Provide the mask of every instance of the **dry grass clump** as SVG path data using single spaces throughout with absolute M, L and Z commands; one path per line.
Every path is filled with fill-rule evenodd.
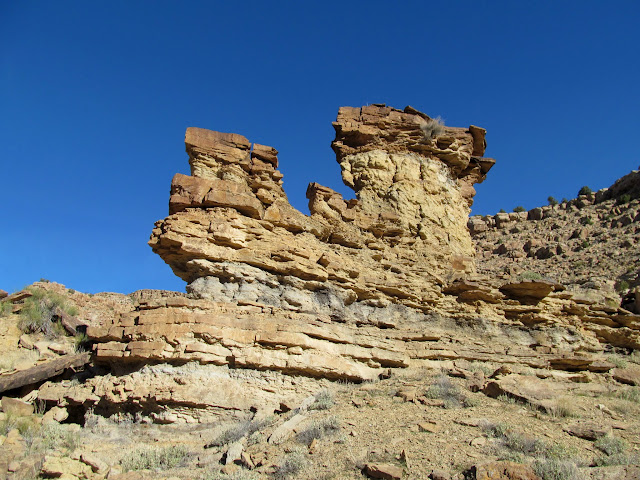
M 308 462 L 307 456 L 304 450 L 296 449 L 286 455 L 281 463 L 277 467 L 274 476 L 278 479 L 287 479 L 296 475 L 302 471 L 307 466 Z
M 640 404 L 640 387 L 629 387 L 627 388 L 618 390 L 615 395 L 618 398 L 632 402 Z
M 424 140 L 427 142 L 431 140 L 444 133 L 444 123 L 440 116 L 430 119 L 423 123 L 420 127 L 424 135 Z
M 123 457 L 120 463 L 125 471 L 136 470 L 165 470 L 179 466 L 184 463 L 189 454 L 187 448 L 181 445 L 162 448 L 145 448 L 137 449 Z
M 546 407 L 545 411 L 554 418 L 566 418 L 579 416 L 572 406 L 571 400 L 567 398 L 560 398 L 551 405 Z
M 611 435 L 607 435 L 597 440 L 593 445 L 603 453 L 594 460 L 595 466 L 627 465 L 632 464 L 636 464 L 640 462 L 640 456 L 631 454 L 627 452 L 628 448 L 628 444 L 624 439 Z
M 7 316 L 12 313 L 13 309 L 13 304 L 9 301 L 1 301 L 0 304 L 0 317 L 4 317 Z
M 327 410 L 333 407 L 335 404 L 333 393 L 326 389 L 319 391 L 315 396 L 315 401 L 307 408 L 310 410 Z
M 296 438 L 298 442 L 308 445 L 315 439 L 320 439 L 327 435 L 335 434 L 340 428 L 339 420 L 334 415 L 323 419 L 313 421 L 309 426 L 298 433 Z
M 473 402 L 469 400 L 451 380 L 446 375 L 442 374 L 430 385 L 424 394 L 427 398 L 436 399 L 441 399 L 444 403 L 444 408 L 456 408 L 473 406 Z
M 515 431 L 508 424 L 485 421 L 479 425 L 488 436 L 494 438 L 498 441 L 499 455 L 502 459 L 523 463 L 526 457 L 533 457 L 534 461 L 532 465 L 536 473 L 544 480 L 577 480 L 581 478 L 577 465 L 580 461 L 576 459 L 576 453 L 562 444 L 556 444 L 550 445 L 534 437 Z
M 254 433 L 261 430 L 269 425 L 273 422 L 272 418 L 266 418 L 258 420 L 244 421 L 231 427 L 224 431 L 215 439 L 211 443 L 206 446 L 209 447 L 226 445 L 237 441 L 246 436 L 246 437 L 250 436 Z
M 34 429 L 31 439 L 32 450 L 38 451 L 65 450 L 70 452 L 74 450 L 78 447 L 79 443 L 77 432 L 72 431 L 68 426 L 55 423 L 51 423 L 38 429 Z
M 607 360 L 618 368 L 625 368 L 628 366 L 628 362 L 626 359 L 619 355 L 608 355 Z

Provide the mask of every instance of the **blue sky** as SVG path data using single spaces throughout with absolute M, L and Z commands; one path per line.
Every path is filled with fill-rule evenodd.
M 287 193 L 294 206 L 306 210 L 305 188 L 311 180 L 351 195 L 341 182 L 339 167 L 330 148 L 338 107 L 382 103 L 401 108 L 409 104 L 454 126 L 480 125 L 488 130 L 486 155 L 498 159 L 486 182 L 479 186 L 473 213 L 487 214 L 521 205 L 528 209 L 545 203 L 548 196 L 573 198 L 581 186 L 605 187 L 640 164 L 637 146 L 640 106 L 640 2 L 550 1 L 379 2 L 371 1 L 310 2 L 46 1 L 2 2 L 0 6 L 0 154 L 1 170 L 0 287 L 11 292 L 43 277 L 85 292 L 112 291 L 127 293 L 141 288 L 184 289 L 183 283 L 146 244 L 155 221 L 167 216 L 170 180 L 176 172 L 189 173 L 183 140 L 187 126 L 244 134 L 250 141 L 277 147 Z

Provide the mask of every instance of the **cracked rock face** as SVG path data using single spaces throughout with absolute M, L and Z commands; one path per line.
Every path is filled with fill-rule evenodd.
M 345 201 L 340 194 L 314 182 L 306 190 L 311 216 L 304 215 L 290 205 L 284 191 L 275 148 L 251 143 L 243 136 L 189 127 L 185 140 L 192 176 L 177 174 L 171 183 L 170 216 L 156 223 L 149 243 L 177 275 L 189 283 L 188 290 L 200 298 L 244 304 L 255 302 L 300 311 L 318 311 L 334 314 L 355 303 L 380 306 L 397 303 L 420 309 L 440 295 L 440 287 L 452 274 L 474 272 L 474 250 L 466 224 L 476 182 L 481 182 L 495 161 L 483 157 L 485 131 L 478 127 L 460 128 L 440 127 L 435 134 L 426 133 L 433 120 L 409 106 L 403 111 L 384 106 L 374 105 L 360 108 L 342 107 L 334 124 L 337 136 L 332 145 L 342 170 L 343 181 L 355 191 L 356 199 Z

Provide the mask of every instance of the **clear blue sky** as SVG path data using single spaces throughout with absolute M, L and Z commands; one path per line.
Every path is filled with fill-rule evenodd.
M 454 126 L 479 125 L 488 129 L 488 155 L 498 160 L 487 181 L 479 186 L 473 213 L 488 214 L 522 205 L 528 209 L 545 203 L 548 196 L 573 198 L 582 184 L 601 189 L 640 164 L 637 141 L 640 129 L 640 1 L 563 1 L 521 2 L 507 1 L 343 1 L 338 2 L 124 1 L 5 1 L 0 3 L 0 155 L 1 167 L 0 288 L 12 291 L 43 277 L 85 292 L 114 291 L 126 293 L 143 288 L 185 289 L 183 283 L 146 244 L 155 221 L 167 216 L 170 180 L 176 172 L 189 173 L 182 136 L 189 125 L 246 135 L 251 141 L 277 147 L 286 190 L 294 206 L 306 210 L 305 187 L 312 180 L 348 194 L 330 146 L 338 107 L 383 103 L 399 108 L 411 105 Z

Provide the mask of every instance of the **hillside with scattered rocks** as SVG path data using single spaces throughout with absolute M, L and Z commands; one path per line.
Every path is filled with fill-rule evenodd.
M 400 110 L 382 105 L 339 109 L 332 146 L 345 183 L 357 194 L 352 201 L 315 182 L 308 185 L 309 216 L 292 208 L 284 192 L 276 148 L 252 143 L 241 135 L 189 128 L 184 139 L 192 175 L 176 174 L 171 183 L 168 217 L 155 223 L 148 245 L 188 284 L 186 293 L 143 289 L 126 295 L 112 293 L 84 294 L 44 280 L 0 300 L 0 396 L 0 479 L 50 478 L 127 480 L 144 479 L 471 479 L 640 479 L 640 320 L 638 239 L 640 235 L 640 173 L 635 170 L 609 188 L 529 211 L 469 217 L 476 184 L 483 181 L 496 161 L 485 156 L 485 129 L 449 127 L 410 107 Z

